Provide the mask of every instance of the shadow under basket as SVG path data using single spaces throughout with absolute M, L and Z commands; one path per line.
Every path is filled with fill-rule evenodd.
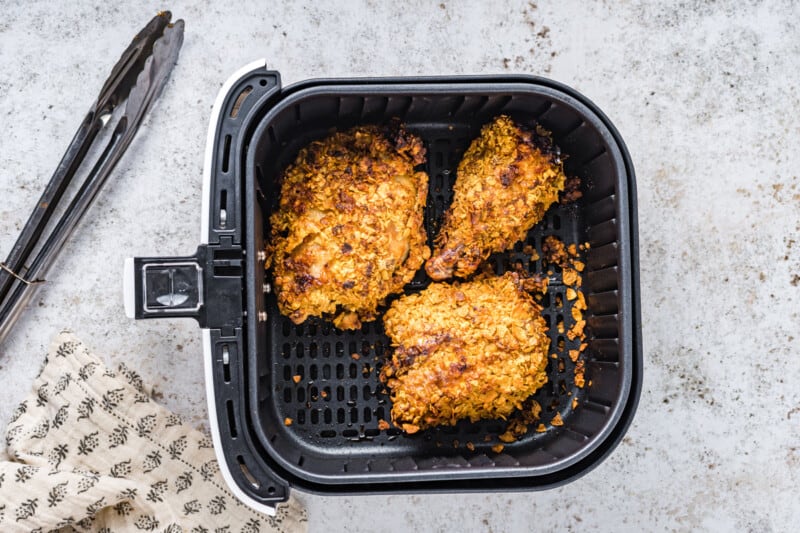
M 287 498 L 290 487 L 325 494 L 538 490 L 561 485 L 591 470 L 610 453 L 623 436 L 636 410 L 642 377 L 634 168 L 621 137 L 602 112 L 578 92 L 549 80 L 527 76 L 311 80 L 282 89 L 278 73 L 260 67 L 239 74 L 223 88 L 212 119 L 205 173 L 203 243 L 193 257 L 134 259 L 135 313 L 136 317 L 193 316 L 204 329 L 211 423 L 221 466 L 229 483 L 251 504 L 272 505 Z M 278 175 L 307 143 L 359 124 L 381 124 L 397 117 L 426 144 L 429 181 L 425 223 L 430 244 L 451 201 L 458 162 L 482 126 L 501 113 L 524 125 L 541 124 L 560 148 L 567 176 L 580 176 L 582 198 L 571 204 L 555 205 L 513 250 L 491 256 L 489 262 L 498 274 L 519 265 L 533 273 L 551 270 L 549 291 L 541 301 L 551 340 L 547 384 L 532 397 L 542 406 L 541 417 L 525 434 L 496 453 L 492 448 L 507 425 L 501 420 L 468 421 L 407 435 L 393 427 L 381 430 L 378 422 L 390 420 L 391 401 L 379 379 L 380 367 L 391 348 L 380 318 L 354 331 L 340 331 L 327 321 L 312 318 L 297 326 L 280 314 L 263 260 L 268 221 L 279 200 Z M 559 270 L 530 257 L 531 246 L 542 256 L 542 240 L 552 234 L 567 243 L 589 243 L 583 255 L 582 290 L 586 299 L 586 347 L 578 360 L 585 368 L 583 387 L 575 384 L 575 363 L 567 354 L 582 342 L 565 336 L 574 321 Z M 158 307 L 156 282 L 168 272 L 171 280 L 188 278 L 189 302 Z M 404 292 L 417 292 L 431 282 L 422 269 Z M 558 416 L 564 425 L 550 423 Z

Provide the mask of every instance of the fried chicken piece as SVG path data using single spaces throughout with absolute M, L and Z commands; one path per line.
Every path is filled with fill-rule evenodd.
M 516 273 L 509 272 L 501 276 L 481 276 L 470 282 L 433 283 L 420 293 L 402 297 L 394 302 L 384 316 L 385 331 L 396 348 L 391 358 L 382 368 L 381 379 L 389 389 L 393 404 L 391 414 L 393 423 L 408 433 L 439 425 L 453 425 L 460 419 L 506 418 L 547 381 L 546 368 L 550 342 L 545 321 L 540 314 L 541 308 L 523 288 L 522 278 Z
M 562 164 L 547 133 L 540 128 L 533 132 L 522 128 L 506 116 L 500 116 L 482 128 L 480 136 L 472 142 L 458 166 L 452 205 L 446 213 L 442 227 L 436 238 L 434 252 L 426 264 L 426 272 L 433 280 L 443 280 L 453 276 L 466 277 L 475 272 L 479 264 L 492 253 L 506 250 L 525 237 L 530 228 L 540 221 L 551 204 L 557 201 L 559 192 L 565 187 L 565 177 Z
M 415 171 L 415 167 L 425 162 L 425 151 L 421 140 L 403 129 L 397 122 L 386 126 L 359 126 L 312 143 L 300 151 L 295 161 L 283 173 L 279 207 L 271 217 L 271 243 L 267 248 L 267 268 L 274 265 L 274 278 L 280 311 L 298 325 L 311 316 L 331 318 L 339 329 L 359 329 L 362 321 L 375 320 L 377 307 L 390 295 L 401 291 L 430 255 L 423 223 L 428 181 L 427 173 Z

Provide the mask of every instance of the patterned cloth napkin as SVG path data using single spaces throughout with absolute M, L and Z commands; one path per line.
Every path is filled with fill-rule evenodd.
M 123 363 L 116 372 L 111 371 L 71 334 L 61 333 L 54 343 L 29 397 L 18 406 L 6 433 L 7 458 L 0 458 L 0 531 L 90 531 L 107 533 L 120 531 L 209 532 L 287 532 L 306 531 L 306 512 L 293 500 L 279 507 L 274 517 L 257 513 L 237 500 L 227 487 L 219 472 L 210 437 L 182 423 L 179 417 L 153 402 L 139 375 Z

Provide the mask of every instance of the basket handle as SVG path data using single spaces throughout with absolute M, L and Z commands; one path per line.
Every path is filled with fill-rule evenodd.
M 190 317 L 200 320 L 204 304 L 203 267 L 197 253 L 192 256 L 179 257 L 141 258 L 126 258 L 124 270 L 124 301 L 126 314 L 129 318 L 142 319 L 178 317 Z

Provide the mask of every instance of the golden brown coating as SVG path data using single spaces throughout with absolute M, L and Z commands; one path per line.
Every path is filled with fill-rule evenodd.
M 387 296 L 401 291 L 430 255 L 423 225 L 423 212 L 426 201 L 428 176 L 414 168 L 425 161 L 425 151 L 421 140 L 395 123 L 389 126 L 359 126 L 312 143 L 300 151 L 295 161 L 283 173 L 279 207 L 271 217 L 271 236 L 266 267 L 274 266 L 274 278 L 280 311 L 298 325 L 311 315 L 331 318 L 339 329 L 358 329 L 363 321 L 375 320 L 377 308 Z
M 420 293 L 402 297 L 394 302 L 384 316 L 385 330 L 396 349 L 381 371 L 381 378 L 389 388 L 393 404 L 391 413 L 393 423 L 408 433 L 439 425 L 454 425 L 459 419 L 506 418 L 548 380 L 545 372 L 550 342 L 545 321 L 540 314 L 541 308 L 525 290 L 518 274 L 509 272 L 501 276 L 479 277 L 469 282 L 433 283 Z
M 434 252 L 426 264 L 426 271 L 433 280 L 442 280 L 455 276 L 466 277 L 475 272 L 479 264 L 492 253 L 509 249 L 525 237 L 530 228 L 540 221 L 551 204 L 557 201 L 559 192 L 564 188 L 565 180 L 562 164 L 549 145 L 548 135 L 541 129 L 535 133 L 521 128 L 506 116 L 499 116 L 492 122 L 484 126 L 479 137 L 472 142 L 458 166 L 452 205 L 447 212 L 441 229 L 436 238 Z

